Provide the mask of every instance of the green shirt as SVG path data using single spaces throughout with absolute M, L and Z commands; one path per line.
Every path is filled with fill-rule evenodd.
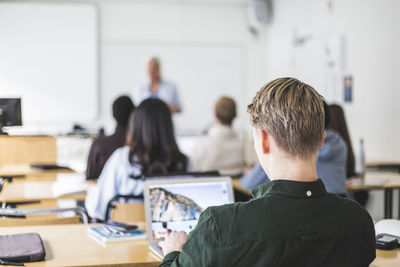
M 376 255 L 375 246 L 375 234 L 373 222 L 368 212 L 357 203 L 352 200 L 327 193 L 323 183 L 320 179 L 313 182 L 302 182 L 283 180 L 276 180 L 260 185 L 253 190 L 253 200 L 246 202 L 208 208 L 201 214 L 197 226 L 188 236 L 186 244 L 182 248 L 182 252 L 172 252 L 166 255 L 160 266 L 220 266 L 224 267 L 233 266 L 251 267 L 256 266 L 324 266 L 341 267 L 368 266 L 374 259 Z

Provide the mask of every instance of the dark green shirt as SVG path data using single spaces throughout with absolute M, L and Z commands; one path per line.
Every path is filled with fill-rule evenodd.
M 207 208 L 201 215 L 195 229 L 190 233 L 181 253 L 177 252 L 172 252 L 166 255 L 161 266 L 219 266 L 223 267 L 234 266 L 252 267 L 257 266 L 324 266 L 341 267 L 368 266 L 374 259 L 376 255 L 375 246 L 375 234 L 373 222 L 367 211 L 354 201 L 331 194 L 326 192 L 323 182 L 320 179 L 314 182 L 300 182 L 284 180 L 276 180 L 261 185 L 253 190 L 253 200 L 247 202 Z

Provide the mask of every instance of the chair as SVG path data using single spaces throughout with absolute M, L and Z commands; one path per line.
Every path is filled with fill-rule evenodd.
M 122 208 L 121 207 L 120 202 L 117 206 L 115 202 L 119 202 L 121 200 L 136 200 L 143 201 L 143 195 L 136 196 L 132 195 L 116 195 L 109 201 L 107 207 L 104 221 L 107 222 L 111 218 L 110 213 L 112 209 L 116 209 L 120 206 L 120 216 L 125 219 L 130 218 L 130 219 L 135 218 L 140 218 L 145 217 L 140 215 L 143 212 L 144 215 L 144 206 L 143 206 L 143 210 L 141 210 L 140 206 L 136 206 L 132 204 L 134 204 L 138 205 L 139 204 L 143 205 L 144 204 L 142 203 L 123 203 L 126 204 L 121 206 L 126 206 Z M 127 208 L 129 205 L 127 204 L 131 204 L 130 205 L 133 209 L 132 211 L 136 210 L 139 214 L 137 216 Z M 124 212 L 128 212 L 125 215 Z M 121 222 L 123 221 L 118 221 Z
M 110 216 L 111 221 L 114 221 L 128 224 L 140 222 L 145 222 L 145 214 L 144 203 L 124 203 L 116 202 Z

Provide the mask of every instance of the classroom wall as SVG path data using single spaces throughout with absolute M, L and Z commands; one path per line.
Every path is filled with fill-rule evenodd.
M 266 80 L 286 75 L 295 76 L 312 85 L 331 102 L 341 103 L 344 107 L 355 151 L 357 153 L 359 138 L 365 138 L 366 161 L 381 160 L 391 161 L 400 159 L 400 106 L 398 102 L 400 98 L 400 78 L 398 74 L 400 70 L 400 2 L 396 0 L 333 0 L 329 1 L 313 0 L 274 0 L 274 21 L 267 29 L 267 71 Z M 353 77 L 353 103 L 343 103 L 342 76 L 350 73 Z M 333 47 L 334 56 L 328 56 L 327 49 Z M 336 66 L 331 66 L 332 57 Z
M 222 94 L 234 96 L 238 104 L 239 116 L 236 122 L 236 127 L 241 129 L 249 127 L 246 112 L 246 106 L 251 98 L 250 89 L 258 88 L 264 83 L 265 73 L 265 32 L 255 39 L 249 32 L 247 26 L 246 1 L 195 1 L 95 1 L 100 4 L 101 16 L 102 75 L 101 102 L 102 111 L 101 118 L 110 126 L 112 121 L 107 109 L 117 94 L 133 92 L 136 87 L 133 80 L 126 79 L 125 84 L 118 84 L 114 76 L 110 75 L 111 71 L 118 72 L 118 68 L 130 68 L 129 64 L 114 65 L 108 64 L 112 59 L 116 45 L 122 50 L 136 47 L 140 50 L 142 46 L 153 47 L 154 52 L 159 45 L 161 55 L 164 48 L 166 52 L 182 48 L 182 55 L 186 51 L 201 52 L 205 49 L 212 51 L 221 50 L 221 54 L 231 50 L 236 60 L 232 61 L 240 70 L 235 77 L 225 77 L 225 81 L 231 79 L 238 83 L 229 88 L 229 83 L 222 82 L 218 90 L 209 90 L 208 86 L 215 86 L 212 80 L 203 84 L 203 88 L 192 88 L 186 84 L 178 84 L 184 108 L 182 115 L 175 116 L 176 127 L 179 132 L 184 132 L 202 129 L 207 123 L 213 121 L 213 105 L 218 97 Z M 163 70 L 165 78 L 179 83 L 180 75 L 193 75 L 193 81 L 198 81 L 197 77 L 203 77 L 212 78 L 206 69 L 202 70 L 185 61 L 187 65 L 185 71 L 172 73 L 170 65 L 174 63 L 172 58 L 164 57 Z M 214 62 L 199 62 L 193 54 L 194 63 L 210 64 L 209 68 L 213 68 Z M 144 59 L 137 63 L 144 75 L 145 71 Z M 179 62 L 178 56 L 175 60 Z M 110 70 L 111 65 L 114 69 Z
M 62 2 L 90 2 L 99 5 L 100 45 L 100 67 L 99 110 L 98 119 L 91 121 L 75 120 L 93 128 L 104 125 L 108 133 L 115 127 L 110 112 L 112 100 L 118 95 L 124 93 L 132 94 L 136 86 L 127 80 L 118 79 L 118 73 L 125 73 L 128 66 L 114 63 L 116 47 L 139 46 L 153 46 L 182 47 L 195 46 L 227 48 L 240 51 L 240 67 L 243 71 L 239 77 L 235 77 L 241 84 L 235 92 L 239 107 L 239 117 L 235 124 L 236 128 L 245 129 L 249 127 L 246 112 L 246 105 L 263 83 L 279 76 L 289 75 L 298 77 L 314 86 L 331 102 L 342 102 L 340 84 L 342 74 L 351 74 L 354 79 L 354 102 L 344 106 L 355 150 L 359 139 L 364 137 L 367 160 L 400 160 L 400 143 L 397 139 L 400 134 L 400 107 L 397 103 L 400 93 L 396 85 L 400 83 L 400 77 L 396 75 L 399 71 L 400 57 L 399 49 L 400 39 L 400 3 L 395 0 L 323 0 L 277 0 L 273 1 L 273 22 L 256 38 L 248 32 L 246 0 L 112 0 L 92 0 L 90 1 L 58 1 Z M 30 132 L 55 133 L 71 129 L 71 123 L 49 124 L 45 122 L 32 125 L 26 122 Z M 338 68 L 327 68 L 329 58 L 325 52 L 330 39 L 342 42 L 343 49 L 339 48 L 336 57 Z M 200 115 L 212 121 L 212 105 L 218 96 L 208 92 L 199 99 L 199 103 L 205 103 L 205 113 Z M 185 124 L 189 119 L 178 115 L 178 130 L 185 130 Z M 145 74 L 144 62 L 138 62 L 137 68 L 142 67 Z M 166 78 L 175 79 L 170 74 L 166 71 Z M 186 97 L 191 93 L 190 89 L 185 91 Z M 228 95 L 230 88 L 224 88 Z M 120 56 L 124 53 L 121 47 Z M 327 3 L 331 3 L 330 10 Z
M 184 103 L 184 113 L 175 117 L 177 132 L 184 132 L 197 131 L 213 121 L 213 115 L 212 108 L 218 96 L 222 94 L 234 96 L 238 103 L 239 116 L 235 123 L 235 127 L 239 129 L 248 129 L 249 125 L 246 112 L 246 106 L 257 89 L 265 82 L 266 66 L 265 56 L 266 48 L 265 32 L 260 32 L 259 37 L 255 37 L 248 31 L 246 0 L 183 0 L 179 1 L 169 0 L 130 0 L 114 0 L 64 1 L 57 2 L 90 2 L 99 5 L 100 55 L 100 66 L 99 111 L 98 118 L 94 121 L 81 121 L 78 117 L 76 121 L 94 129 L 100 126 L 105 126 L 108 133 L 113 132 L 114 124 L 111 114 L 111 103 L 120 94 L 133 94 L 137 83 L 137 77 L 138 70 L 142 69 L 142 74 L 145 78 L 145 60 L 135 62 L 124 59 L 134 55 L 135 47 L 142 49 L 149 47 L 155 49 L 159 47 L 175 53 L 181 47 L 187 51 L 201 51 L 205 54 L 208 48 L 214 53 L 218 53 L 218 49 L 222 49 L 225 59 L 230 52 L 235 58 L 233 62 L 237 68 L 232 73 L 239 73 L 230 78 L 234 81 L 235 88 L 231 89 L 223 84 L 216 93 L 211 90 L 195 91 L 179 84 L 178 72 L 170 70 L 177 66 L 172 66 L 175 62 L 170 58 L 165 58 L 163 64 L 164 68 L 163 72 L 166 79 L 177 82 Z M 43 123 L 31 125 L 27 122 L 31 132 L 56 132 L 71 128 L 71 124 L 61 123 L 50 126 Z M 191 110 L 189 105 L 194 102 L 203 103 L 203 111 Z M 178 64 L 185 64 L 181 59 L 177 59 Z M 196 73 L 200 78 L 204 73 Z M 128 72 L 132 68 L 132 75 Z M 190 72 L 190 66 L 186 67 Z

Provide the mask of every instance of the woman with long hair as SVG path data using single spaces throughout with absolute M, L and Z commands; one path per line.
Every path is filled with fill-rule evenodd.
M 329 111 L 331 118 L 330 123 L 327 127 L 339 133 L 346 143 L 347 145 L 347 161 L 346 168 L 347 178 L 354 177 L 356 175 L 355 166 L 355 158 L 351 141 L 349 133 L 347 126 L 344 112 L 341 106 L 332 103 L 329 107 Z M 356 191 L 351 193 L 352 197 L 360 204 L 365 207 L 369 195 L 368 191 L 360 190 L 362 191 Z
M 97 185 L 90 190 L 86 199 L 85 205 L 90 216 L 95 219 L 104 220 L 108 202 L 116 195 L 141 195 L 143 191 L 144 180 L 146 176 L 152 175 L 165 174 L 171 172 L 182 172 L 186 171 L 188 163 L 186 156 L 179 151 L 174 134 L 174 130 L 171 117 L 171 113 L 167 105 L 162 100 L 151 98 L 143 101 L 131 115 L 127 133 L 127 145 L 116 150 L 108 160 L 99 178 Z
M 329 112 L 331 119 L 329 124 L 327 128 L 331 129 L 335 131 L 340 134 L 340 135 L 347 144 L 347 169 L 346 167 L 347 179 L 356 175 L 355 170 L 355 159 L 353 150 L 352 145 L 349 134 L 344 113 L 342 107 L 336 104 L 330 104 L 329 107 Z

